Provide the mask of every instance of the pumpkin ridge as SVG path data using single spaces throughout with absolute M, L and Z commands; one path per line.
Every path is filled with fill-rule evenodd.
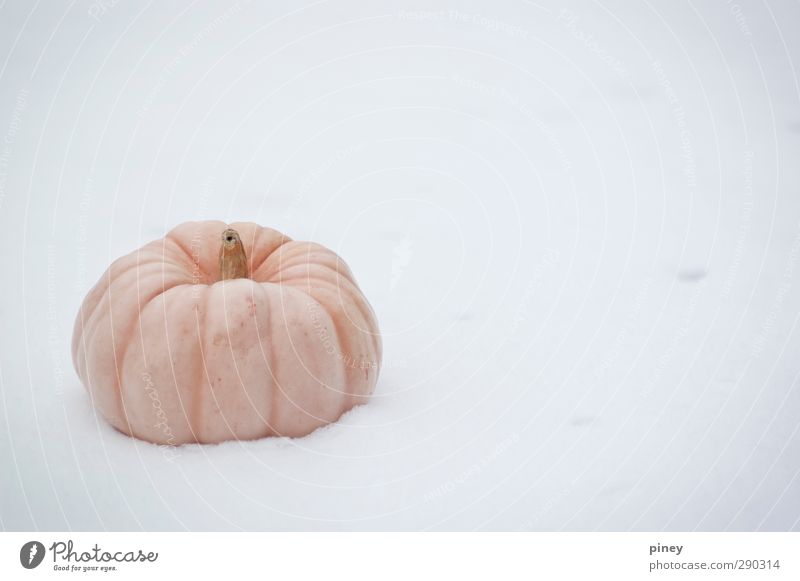
M 253 235 L 252 244 L 248 246 L 251 249 L 247 253 L 248 266 L 249 270 L 249 278 L 258 282 L 256 275 L 256 271 L 265 263 L 274 252 L 284 244 L 292 239 L 273 229 L 260 226 L 256 224 Z M 256 250 L 260 245 L 261 241 L 271 232 L 279 236 L 278 244 L 271 248 L 264 254 L 264 257 L 259 260 L 257 265 L 255 260 L 257 252 Z M 233 225 L 228 226 L 233 228 Z
M 280 277 L 275 284 L 295 283 L 298 281 L 305 281 L 309 283 L 313 280 L 328 283 L 330 282 L 323 272 L 312 272 L 316 266 L 321 270 L 331 273 L 336 280 L 337 288 L 346 287 L 349 293 L 361 294 L 361 291 L 356 282 L 340 270 L 329 264 L 321 263 L 300 263 L 282 268 L 278 274 Z M 294 271 L 301 271 L 298 273 Z
M 88 323 L 107 292 L 111 280 L 110 272 L 113 265 L 122 259 L 117 259 L 109 268 L 93 287 L 91 288 L 82 302 L 73 327 L 73 347 L 72 352 L 73 364 L 79 372 L 77 362 L 81 353 L 81 347 L 83 347 L 83 355 L 85 360 L 85 332 L 88 326 Z M 90 303 L 89 298 L 97 298 Z M 76 332 L 80 336 L 76 339 L 75 336 Z
M 350 293 L 354 290 L 348 287 L 344 281 L 338 280 L 334 283 L 319 275 L 311 276 L 296 275 L 281 279 L 277 281 L 269 283 L 278 285 L 289 284 L 296 288 L 302 286 L 309 288 L 314 288 L 314 286 L 334 286 L 340 294 L 343 292 Z
M 123 268 L 122 273 L 112 275 L 115 264 L 119 264 L 130 255 L 127 255 L 114 261 L 99 282 L 94 286 L 96 287 L 102 282 L 104 283 L 102 292 L 99 295 L 98 301 L 89 306 L 88 313 L 81 321 L 81 336 L 85 337 L 95 321 L 100 315 L 97 315 L 100 306 L 107 295 L 114 280 L 118 277 L 132 270 L 139 265 L 136 262 Z M 83 355 L 86 360 L 85 346 L 86 348 L 86 341 L 80 341 L 78 350 L 79 352 L 82 345 L 84 349 Z M 86 300 L 82 305 L 79 314 L 83 314 Z M 89 293 L 90 297 L 94 292 L 94 287 Z M 95 332 L 91 334 L 92 338 L 98 330 L 95 328 Z
M 203 307 L 197 311 L 196 322 L 198 349 L 202 363 L 198 368 L 194 393 L 189 403 L 190 408 L 187 417 L 189 428 L 196 442 L 201 443 L 200 434 L 202 424 L 204 379 L 208 381 L 210 388 L 211 382 L 205 354 L 205 333 L 202 331 L 205 326 L 210 291 L 207 286 L 204 290 Z M 179 389 L 179 401 L 183 400 Z
M 371 306 L 357 285 L 354 284 L 355 289 L 350 289 L 350 294 L 349 299 L 355 304 L 356 308 L 362 319 L 356 327 L 362 334 L 367 334 L 372 345 L 375 362 L 377 366 L 382 358 L 382 346 L 380 342 L 380 333 L 368 330 L 372 321 L 377 328 L 377 318 Z M 339 288 L 340 296 L 342 291 Z
M 282 316 L 278 318 L 279 322 L 288 323 L 286 318 L 287 312 L 286 305 L 292 305 L 295 300 L 299 301 L 307 310 L 311 300 L 320 310 L 330 321 L 337 340 L 336 347 L 340 348 L 339 333 L 334 319 L 327 308 L 312 296 L 300 289 L 293 286 L 283 286 L 277 285 L 280 289 L 280 303 L 283 307 Z M 303 349 L 299 349 L 295 343 L 290 341 L 293 356 L 300 364 L 304 371 L 320 386 L 324 389 L 328 389 L 337 396 L 336 409 L 337 419 L 343 412 L 343 401 L 349 395 L 347 391 L 343 391 L 326 380 L 323 374 L 317 375 L 315 367 L 306 364 Z M 278 383 L 277 389 L 272 393 L 277 400 L 279 394 L 285 398 L 285 402 L 293 408 L 312 420 L 318 426 L 331 422 L 324 415 L 311 409 L 307 409 L 299 399 L 292 398 L 289 392 L 283 386 L 290 382 Z M 343 382 L 347 381 L 346 373 L 336 374 L 340 375 Z M 341 370 L 337 361 L 330 366 Z M 277 406 L 277 410 L 283 410 L 282 406 Z M 280 425 L 276 419 L 276 426 Z M 289 296 L 284 298 L 284 293 Z M 289 313 L 293 310 L 289 308 Z
M 121 421 L 128 422 L 124 408 L 121 402 L 121 383 L 119 379 L 121 375 L 117 366 L 118 358 L 113 328 L 113 309 L 112 304 L 113 284 L 121 277 L 129 273 L 139 264 L 134 261 L 132 266 L 123 269 L 119 274 L 115 275 L 109 270 L 107 278 L 109 281 L 98 302 L 89 309 L 90 313 L 88 322 L 82 325 L 78 352 L 85 364 L 84 369 L 90 389 L 93 381 L 89 378 L 88 361 L 91 353 L 87 352 L 86 345 L 90 349 L 95 340 L 95 336 L 103 332 L 103 326 L 98 323 L 98 319 L 107 312 L 109 319 L 109 325 L 111 333 L 112 351 L 114 356 L 116 381 L 114 382 L 117 395 L 114 399 L 116 403 L 114 406 Z M 130 324 L 135 331 L 136 319 L 132 319 Z M 126 346 L 130 332 L 126 329 Z M 106 308 L 100 309 L 104 302 L 108 303 Z M 82 304 L 80 312 L 84 310 Z M 117 263 L 123 259 L 118 259 Z
M 339 318 L 331 315 L 330 310 L 315 297 L 313 295 L 309 295 L 328 315 L 332 323 L 333 329 L 333 333 L 336 338 L 336 345 L 338 349 L 337 358 L 340 354 L 344 353 L 346 348 L 349 347 L 348 342 L 346 338 L 346 334 L 341 332 Z M 330 386 L 325 383 L 325 388 L 335 390 L 339 395 L 340 401 L 347 399 L 351 394 L 349 388 L 346 368 L 343 375 L 344 385 L 338 386 Z M 340 408 L 342 407 L 340 403 Z
M 187 270 L 187 265 L 181 260 L 186 253 L 184 249 L 180 247 L 175 239 L 166 238 L 152 241 L 129 254 L 131 255 L 136 254 L 138 264 L 150 262 L 165 263 L 174 266 L 183 273 Z M 169 247 L 164 243 L 168 240 L 179 246 L 177 256 L 173 247 Z M 194 260 L 191 255 L 187 255 L 191 266 L 194 266 Z
M 178 378 L 175 372 L 175 366 L 171 350 L 171 342 L 169 338 L 169 319 L 164 312 L 165 341 L 166 347 L 169 353 L 170 369 L 178 401 L 180 406 L 180 410 L 185 418 L 191 432 L 192 428 L 191 417 L 191 410 L 187 412 L 187 403 L 191 406 L 191 400 L 187 402 L 183 401 L 187 398 L 183 388 L 179 385 Z M 167 305 L 166 296 L 170 290 L 187 285 L 176 285 L 167 289 L 158 296 L 164 296 L 164 310 Z M 141 320 L 141 315 L 144 311 L 144 307 L 140 312 L 140 322 Z M 203 284 L 200 288 L 207 289 Z M 144 347 L 142 350 L 144 358 Z
M 146 256 L 142 259 L 140 249 L 116 260 L 106 272 L 107 276 L 104 276 L 105 284 L 97 302 L 90 306 L 89 313 L 82 322 L 82 334 L 87 333 L 95 324 L 97 319 L 101 317 L 102 313 L 106 309 L 99 309 L 106 297 L 109 297 L 108 303 L 112 302 L 109 295 L 112 285 L 134 270 L 140 270 L 143 265 L 160 262 L 157 256 Z M 121 271 L 114 273 L 114 266 L 123 262 L 128 259 L 131 259 L 131 264 L 123 266 Z M 141 278 L 137 273 L 136 281 L 138 285 Z M 162 267 L 161 272 L 163 281 L 164 270 Z M 84 310 L 85 302 L 81 306 L 82 311 Z M 94 293 L 94 288 L 90 293 L 90 295 Z M 95 333 L 91 333 L 92 337 L 96 332 L 95 328 Z M 179 269 L 180 273 L 184 269 Z M 108 309 L 111 309 L 110 304 Z M 133 258 L 135 254 L 135 261 Z
M 344 335 L 339 328 L 338 318 L 331 315 L 331 309 L 316 297 L 300 289 L 295 289 L 305 295 L 317 305 L 321 311 L 325 313 L 331 321 L 337 351 L 336 356 L 344 352 L 344 343 L 342 339 Z M 348 396 L 346 381 L 347 377 L 345 372 L 345 386 L 332 386 L 321 379 L 317 379 L 325 387 L 333 390 L 341 396 Z M 297 354 L 299 358 L 301 354 Z
M 114 355 L 115 367 L 115 388 L 117 395 L 116 399 L 117 403 L 117 408 L 123 423 L 127 428 L 127 433 L 134 433 L 129 420 L 122 391 L 122 377 L 124 377 L 124 360 L 127 354 L 127 349 L 133 338 L 141 312 L 140 312 L 136 319 L 131 322 L 130 326 L 130 330 L 126 329 L 124 334 L 125 340 L 121 346 L 122 353 L 118 355 L 117 351 L 118 349 L 117 345 L 113 346 L 112 351 Z M 111 334 L 112 344 L 114 343 L 113 322 L 113 315 L 110 315 L 110 319 L 112 331 Z
M 90 309 L 91 315 L 82 330 L 82 334 L 88 337 L 88 341 L 85 341 L 83 346 L 94 342 L 94 337 L 102 331 L 102 326 L 98 324 L 100 319 L 107 313 L 110 317 L 113 307 L 114 300 L 111 296 L 114 294 L 113 285 L 120 286 L 120 279 L 135 269 L 132 267 L 125 269 L 120 273 L 112 278 L 111 282 L 97 303 Z M 141 286 L 140 282 L 141 278 L 137 273 L 137 285 Z M 172 286 L 183 284 L 187 284 L 183 281 L 179 281 Z M 140 264 L 135 263 L 136 270 L 139 270 Z M 139 308 L 138 299 L 135 306 Z M 163 282 L 163 270 L 162 272 L 162 284 Z
M 250 271 L 250 276 L 256 281 L 256 274 L 268 261 L 271 257 L 283 247 L 287 244 L 294 242 L 291 238 L 281 234 L 282 238 L 279 244 L 272 250 L 266 254 L 264 258 L 260 261 L 259 265 Z M 267 277 L 268 279 L 272 277 Z
M 252 244 L 250 245 L 251 251 L 246 254 L 247 258 L 248 266 L 248 273 L 250 277 L 252 277 L 254 270 L 253 268 L 256 248 L 258 248 L 258 243 L 261 239 L 263 227 L 259 227 L 255 228 L 253 233 Z
M 188 250 L 173 232 L 171 231 L 166 235 L 165 240 L 170 240 L 178 249 L 183 256 L 189 260 L 190 270 L 194 269 L 196 267 L 201 274 L 206 275 L 208 274 L 200 267 L 200 262 L 199 258 L 195 263 L 195 258 L 189 249 Z M 185 264 L 180 266 L 185 268 Z
M 88 364 L 86 352 L 87 348 L 88 336 L 87 330 L 89 317 L 96 311 L 97 305 L 99 302 L 87 309 L 82 304 L 76 319 L 75 328 L 78 334 L 73 351 L 73 364 L 80 378 L 84 373 L 85 375 Z M 88 311 L 88 315 L 84 316 L 85 311 Z M 82 360 L 83 366 L 79 366 Z
M 353 339 L 338 342 L 339 351 L 336 355 L 345 371 L 345 385 L 337 391 L 345 396 L 356 397 L 355 387 L 349 385 L 350 374 L 347 370 L 356 369 L 349 362 L 363 356 L 370 356 L 370 353 L 360 353 L 358 339 Z M 358 327 L 351 317 L 347 316 L 346 310 L 340 307 L 339 295 L 331 288 L 318 287 L 319 295 L 306 293 L 328 313 L 337 312 L 345 315 L 346 321 Z M 342 333 L 338 321 L 340 317 L 331 316 L 338 337 L 348 337 L 348 333 Z M 357 323 L 362 324 L 368 322 L 364 320 Z M 363 318 L 363 314 L 359 309 L 359 313 Z
M 280 394 L 292 407 L 315 420 L 319 419 L 307 410 L 297 401 L 291 397 L 289 393 L 284 386 L 289 382 L 281 381 L 276 376 L 276 388 L 273 392 L 273 406 L 280 410 L 281 406 L 275 406 Z M 281 316 L 275 318 L 278 324 L 286 324 L 286 306 L 287 302 L 283 295 L 284 291 L 289 290 L 308 297 L 307 293 L 293 287 L 283 287 L 280 285 L 276 285 L 279 289 L 279 303 L 281 307 Z M 304 370 L 316 380 L 322 382 L 315 376 L 311 374 L 309 368 L 306 366 L 302 356 L 298 351 L 295 345 L 290 341 L 293 355 L 300 361 Z M 275 426 L 279 425 L 278 418 L 275 418 Z M 271 325 L 277 324 L 271 320 Z M 264 284 L 276 284 L 268 282 Z
M 282 257 L 277 270 L 273 275 L 274 276 L 298 266 L 302 266 L 308 268 L 312 266 L 318 266 L 326 268 L 349 281 L 358 289 L 358 286 L 351 271 L 344 261 L 335 253 L 315 243 L 301 242 L 297 242 L 297 246 L 284 252 L 290 256 Z M 336 265 L 328 264 L 328 260 L 334 261 Z M 312 259 L 313 252 L 320 255 Z M 296 248 L 299 252 L 293 252 Z
M 125 333 L 126 337 L 122 347 L 122 352 L 119 357 L 119 361 L 117 361 L 117 351 L 116 346 L 113 350 L 115 357 L 115 364 L 117 380 L 116 386 L 120 411 L 125 421 L 129 427 L 129 433 L 133 431 L 128 420 L 128 416 L 124 401 L 122 386 L 122 378 L 124 378 L 124 369 L 128 351 L 133 340 L 135 333 L 138 327 L 142 348 L 142 357 L 145 368 L 147 371 L 147 366 L 141 322 L 141 315 L 154 300 L 172 290 L 186 283 L 180 282 L 165 288 L 161 289 L 147 299 L 145 301 L 138 310 L 137 314 L 130 324 L 130 329 L 126 329 Z M 113 315 L 109 315 L 112 322 L 113 329 Z
M 267 430 L 273 434 L 278 436 L 276 416 L 278 412 L 277 397 L 279 382 L 276 375 L 275 354 L 275 349 L 270 341 L 265 356 L 268 360 L 270 385 L 270 409 L 266 418 Z M 264 302 L 267 306 L 268 311 L 269 331 L 269 336 L 275 336 L 273 331 L 274 321 L 274 317 L 271 297 L 265 288 L 261 284 L 257 284 L 264 296 Z M 263 345 L 259 334 L 259 343 L 263 353 Z
M 299 290 L 313 297 L 311 293 L 315 288 L 310 284 L 313 279 L 317 284 L 316 288 L 322 290 L 326 290 L 335 294 L 340 299 L 336 301 L 336 308 L 346 313 L 347 312 L 339 306 L 343 303 L 342 299 L 342 293 L 348 294 L 347 298 L 356 303 L 356 309 L 362 320 L 355 326 L 363 331 L 360 327 L 366 325 L 370 320 L 374 319 L 374 313 L 365 300 L 362 300 L 362 295 L 359 289 L 353 285 L 351 289 L 338 282 L 335 284 L 321 277 L 310 277 L 303 279 L 298 277 L 281 280 L 280 284 L 287 284 L 297 289 L 297 284 L 305 285 L 305 289 L 299 288 Z M 352 321 L 351 317 L 346 317 Z

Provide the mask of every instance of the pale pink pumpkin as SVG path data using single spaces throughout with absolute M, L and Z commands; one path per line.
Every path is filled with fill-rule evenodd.
M 336 254 L 319 244 L 294 241 L 274 230 L 253 223 L 184 222 L 165 236 L 114 262 L 85 299 L 76 320 L 72 346 L 73 363 L 100 413 L 118 430 L 141 439 L 160 444 L 207 443 L 272 436 L 302 436 L 339 418 L 342 413 L 367 400 L 377 381 L 382 349 L 376 317 L 345 263 Z M 240 278 L 220 280 L 221 249 L 226 244 L 223 234 L 230 227 L 239 238 L 229 236 L 227 245 L 238 244 L 243 250 Z

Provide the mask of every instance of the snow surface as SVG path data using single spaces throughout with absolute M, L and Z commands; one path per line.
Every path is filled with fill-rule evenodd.
M 468 529 L 539 530 L 783 530 L 800 528 L 800 356 L 800 168 L 799 3 L 667 2 L 401 2 L 152 2 L 12 0 L 0 6 L 0 408 L 0 527 L 7 529 L 215 530 Z M 308 437 L 164 449 L 122 436 L 96 415 L 73 370 L 69 350 L 73 319 L 82 298 L 110 262 L 188 219 L 251 220 L 325 244 L 346 258 L 379 316 L 386 356 L 374 400 Z

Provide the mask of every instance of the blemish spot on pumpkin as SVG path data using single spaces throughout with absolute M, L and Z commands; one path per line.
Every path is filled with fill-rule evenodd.
M 213 341 L 213 345 L 218 346 L 224 343 L 225 339 L 225 335 L 219 333 L 214 336 Z

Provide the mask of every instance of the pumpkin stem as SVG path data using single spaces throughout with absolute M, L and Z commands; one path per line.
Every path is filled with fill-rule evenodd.
M 233 229 L 226 229 L 222 234 L 219 258 L 219 267 L 221 280 L 225 280 L 248 277 L 248 270 L 246 254 L 240 237 L 237 231 Z

